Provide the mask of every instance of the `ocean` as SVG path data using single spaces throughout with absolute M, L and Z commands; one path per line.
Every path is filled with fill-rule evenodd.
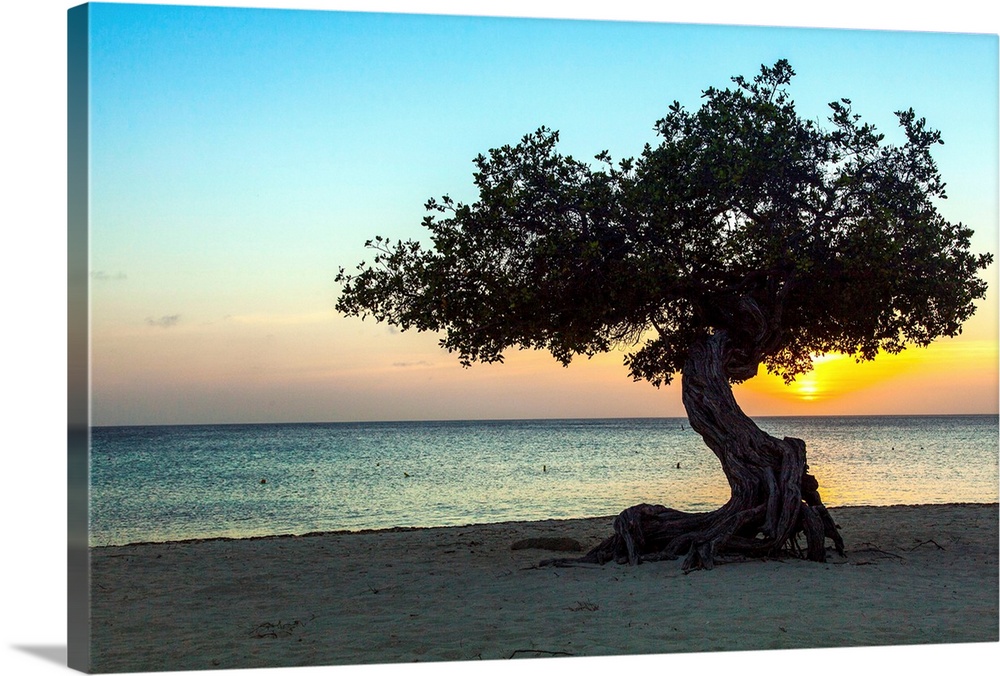
M 414 526 L 421 527 L 614 515 L 635 503 L 650 502 L 688 511 L 707 511 L 724 503 L 730 493 L 718 460 L 683 418 L 613 419 L 94 427 L 91 432 L 90 546 L 219 537 L 239 537 Z M 996 502 L 998 498 L 998 416 L 755 417 L 759 427 L 776 436 L 794 436 L 806 440 L 808 460 L 826 506 Z

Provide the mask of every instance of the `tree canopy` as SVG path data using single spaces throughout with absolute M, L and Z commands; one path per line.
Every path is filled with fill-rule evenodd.
M 378 237 L 367 244 L 376 250 L 373 262 L 336 276 L 343 289 L 336 309 L 409 329 L 444 332 L 440 343 L 463 363 L 503 361 L 503 352 L 511 347 L 547 349 L 561 363 L 625 345 L 625 362 L 633 378 L 663 385 L 682 369 L 692 344 L 699 338 L 724 329 L 731 344 L 725 375 L 734 383 L 755 375 L 760 364 L 789 381 L 812 368 L 811 355 L 839 352 L 864 360 L 959 333 L 987 289 L 978 272 L 991 263 L 992 255 L 970 252 L 971 228 L 945 219 L 936 208 L 946 189 L 931 153 L 942 137 L 911 110 L 896 112 L 906 142 L 894 145 L 852 111 L 848 98 L 830 103 L 829 125 L 800 117 L 787 90 L 795 72 L 783 59 L 750 80 L 735 76 L 732 88 L 704 90 L 702 106 L 691 112 L 675 101 L 655 126 L 659 142 L 646 145 L 637 157 L 616 161 L 603 151 L 589 164 L 558 152 L 558 132 L 545 127 L 474 159 L 478 199 L 469 205 L 446 197 L 428 200 L 423 225 L 430 233 L 430 246 Z

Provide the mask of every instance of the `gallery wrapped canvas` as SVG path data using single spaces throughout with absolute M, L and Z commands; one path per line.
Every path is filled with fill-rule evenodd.
M 998 622 L 997 55 L 997 35 L 335 11 L 92 3 L 69 9 L 69 665 L 98 673 L 308 666 L 333 666 L 997 642 Z

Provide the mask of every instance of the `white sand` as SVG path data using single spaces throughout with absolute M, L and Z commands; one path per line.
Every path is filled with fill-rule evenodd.
M 583 656 L 726 650 L 998 641 L 998 508 L 995 504 L 832 509 L 847 544 L 848 557 L 820 564 L 790 559 L 731 563 L 684 575 L 677 560 L 631 567 L 533 568 L 540 559 L 564 555 L 535 549 L 511 551 L 510 544 L 526 537 L 570 536 L 589 548 L 611 533 L 611 518 L 483 525 L 405 531 L 137 545 L 93 549 L 93 670 L 132 671 L 520 658 L 564 654 Z

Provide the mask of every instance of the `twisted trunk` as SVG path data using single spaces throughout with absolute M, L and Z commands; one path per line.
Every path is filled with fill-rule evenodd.
M 754 556 L 774 555 L 787 548 L 799 553 L 797 534 L 805 534 L 805 556 L 811 560 L 825 561 L 825 538 L 830 537 L 841 556 L 845 550 L 836 526 L 820 499 L 817 480 L 807 472 L 805 442 L 795 438 L 778 439 L 764 432 L 742 411 L 734 398 L 729 378 L 735 370 L 749 368 L 732 347 L 726 331 L 718 331 L 694 344 L 682 373 L 682 397 L 692 428 L 699 433 L 720 461 L 731 488 L 731 497 L 720 509 L 705 513 L 685 513 L 658 505 L 641 504 L 623 511 L 614 522 L 615 533 L 578 561 L 604 563 L 610 560 L 631 564 L 686 555 L 683 569 L 712 568 L 717 554 L 736 553 Z M 562 559 L 542 563 L 570 563 Z

